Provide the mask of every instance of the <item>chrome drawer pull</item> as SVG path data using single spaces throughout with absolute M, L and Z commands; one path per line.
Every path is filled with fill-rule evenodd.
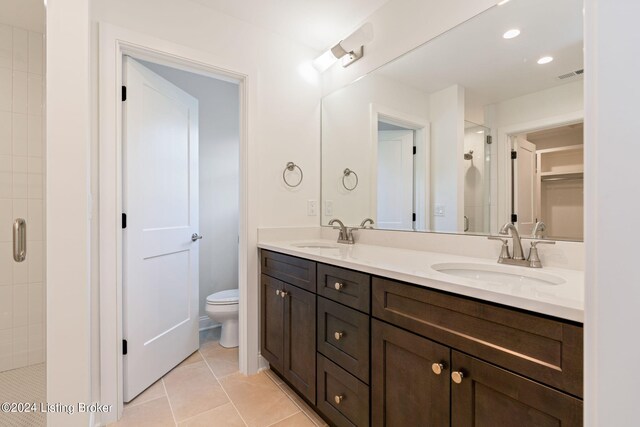
M 334 334 L 334 338 L 337 340 L 339 340 L 343 337 L 344 333 L 342 332 L 335 332 Z
M 334 287 L 337 290 L 342 290 L 344 286 L 343 284 L 339 282 L 335 282 Z
M 333 397 L 335 398 L 334 399 L 335 403 L 339 405 L 344 399 L 344 396 L 342 395 L 337 395 Z

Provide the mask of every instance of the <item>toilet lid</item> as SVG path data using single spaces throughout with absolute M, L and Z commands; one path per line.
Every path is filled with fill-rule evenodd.
M 218 292 L 212 294 L 207 297 L 207 304 L 233 304 L 238 303 L 239 299 L 239 289 L 229 289 L 231 290 L 226 290 Z

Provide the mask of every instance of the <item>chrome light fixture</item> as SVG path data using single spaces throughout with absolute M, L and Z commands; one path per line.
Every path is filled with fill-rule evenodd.
M 359 59 L 363 56 L 363 45 L 369 42 L 373 39 L 373 27 L 371 23 L 366 23 L 350 35 L 317 58 L 313 62 L 313 66 L 320 72 L 324 72 L 339 59 L 343 59 L 342 66 L 347 67 Z

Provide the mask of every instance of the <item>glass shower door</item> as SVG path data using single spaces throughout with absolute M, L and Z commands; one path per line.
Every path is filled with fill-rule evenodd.
M 38 411 L 40 403 L 45 401 L 45 288 L 44 265 L 44 155 L 43 132 L 44 54 L 44 2 L 26 2 L 19 0 L 1 0 L 3 11 L 12 11 L 0 14 L 0 403 L 8 402 L 0 412 L 0 426 L 22 425 L 35 426 L 45 425 L 45 414 Z M 35 411 L 25 411 L 19 404 L 30 403 Z

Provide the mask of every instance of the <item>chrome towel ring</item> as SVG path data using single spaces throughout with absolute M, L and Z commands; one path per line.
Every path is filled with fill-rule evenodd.
M 303 172 L 301 168 L 299 166 L 292 162 L 288 162 L 282 174 L 283 179 L 286 185 L 292 188 L 298 187 L 301 184 L 303 180 Z M 292 172 L 292 171 L 297 168 L 299 170 L 300 174 L 300 178 L 298 182 L 294 184 L 289 183 L 287 180 L 286 175 L 287 171 Z
M 343 186 L 346 190 L 351 191 L 355 189 L 358 185 L 359 180 L 357 175 L 355 171 L 349 169 L 349 168 L 345 168 L 343 172 L 342 182 Z M 348 187 L 346 184 L 345 179 L 352 174 L 355 176 L 355 183 L 352 187 Z

